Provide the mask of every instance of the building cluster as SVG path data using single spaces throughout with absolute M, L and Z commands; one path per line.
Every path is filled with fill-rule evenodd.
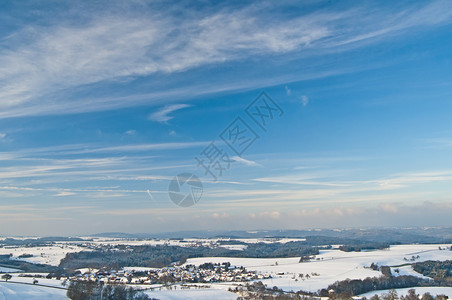
M 265 274 L 249 271 L 242 267 L 231 266 L 228 262 L 222 265 L 216 264 L 209 264 L 206 266 L 197 267 L 193 265 L 179 266 L 174 266 L 143 271 L 130 270 L 130 271 L 123 270 L 117 271 L 112 270 L 106 271 L 87 272 L 70 277 L 69 280 L 88 281 L 108 283 L 131 284 L 164 284 L 184 282 L 185 283 L 202 283 L 225 282 L 241 282 L 266 279 L 271 278 L 270 274 Z

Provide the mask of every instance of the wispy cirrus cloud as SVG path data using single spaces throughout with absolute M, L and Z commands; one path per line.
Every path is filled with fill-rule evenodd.
M 153 113 L 148 116 L 148 119 L 154 121 L 162 123 L 166 123 L 170 120 L 174 118 L 173 116 L 170 116 L 170 114 L 176 111 L 186 108 L 191 107 L 191 105 L 185 104 L 172 104 L 174 105 L 169 105 L 164 107 Z
M 190 142 L 188 143 L 167 143 L 124 145 L 105 147 L 85 144 L 62 145 L 51 147 L 29 148 L 12 152 L 0 152 L 0 158 L 3 162 L 0 168 L 0 190 L 9 191 L 8 197 L 13 197 L 12 191 L 28 192 L 26 196 L 30 194 L 45 194 L 49 196 L 72 196 L 68 193 L 79 193 L 83 191 L 85 196 L 89 194 L 94 198 L 99 198 L 100 193 L 115 195 L 121 194 L 115 189 L 109 192 L 104 188 L 96 194 L 92 191 L 80 188 L 88 182 L 95 182 L 104 187 L 106 182 L 116 182 L 120 185 L 126 187 L 132 182 L 138 183 L 143 189 L 148 187 L 145 182 L 166 182 L 172 179 L 177 170 L 193 168 L 194 163 L 190 160 L 167 161 L 158 159 L 153 155 L 144 152 L 158 152 L 168 150 L 178 151 L 180 149 L 205 146 L 208 142 Z M 13 187 L 22 188 L 20 190 Z
M 254 181 L 292 185 L 314 185 L 336 187 L 342 187 L 347 188 L 355 186 L 383 189 L 395 189 L 405 187 L 411 184 L 419 184 L 444 181 L 452 180 L 452 171 L 448 170 L 444 170 L 442 171 L 428 171 L 398 174 L 389 175 L 383 178 L 375 179 L 351 180 L 344 180 L 332 179 L 325 173 L 320 172 L 314 173 L 299 173 L 268 177 L 255 178 Z
M 146 191 L 144 190 L 116 189 L 106 188 L 103 189 L 99 188 L 92 189 L 86 188 L 67 188 L 47 187 L 43 187 L 39 188 L 33 187 L 9 186 L 0 186 L 0 191 L 18 191 L 26 193 L 40 192 L 57 193 L 52 196 L 59 197 L 72 196 L 78 194 L 82 194 L 86 197 L 95 198 L 118 197 L 138 193 L 146 193 Z M 21 193 L 20 196 L 24 196 Z
M 63 155 L 85 154 L 94 153 L 106 153 L 121 152 L 125 153 L 142 152 L 153 150 L 159 151 L 164 150 L 172 150 L 192 148 L 200 147 L 208 145 L 210 142 L 199 141 L 201 142 L 179 142 L 157 143 L 132 144 L 124 145 L 103 146 L 92 144 L 78 144 L 60 145 L 45 147 L 41 147 L 22 149 L 11 152 L 0 152 L 0 160 L 21 159 L 31 159 L 31 157 L 39 158 L 43 159 L 48 156 L 53 157 Z M 97 159 L 85 158 L 80 160 L 86 163 L 90 162 L 91 163 L 105 161 L 112 158 Z M 120 157 L 116 157 L 115 159 L 120 159 Z
M 173 143 L 160 143 L 138 144 L 126 145 L 103 147 L 94 147 L 86 149 L 80 150 L 75 150 L 71 153 L 97 153 L 102 152 L 100 153 L 123 152 L 140 152 L 152 150 L 171 150 L 180 149 L 193 148 L 205 146 L 211 142 L 175 142 Z
M 329 180 L 325 180 L 326 176 L 316 173 L 311 174 L 305 173 L 299 173 L 297 174 L 290 174 L 278 176 L 267 177 L 263 177 L 252 179 L 255 181 L 260 182 L 275 183 L 295 185 L 313 185 L 338 187 L 345 187 L 350 186 L 350 183 Z
M 155 102 L 155 98 L 167 100 L 171 99 L 172 87 L 151 85 L 149 90 L 141 90 L 125 99 L 117 96 L 117 89 L 109 93 L 109 84 L 114 83 L 118 87 L 137 78 L 149 77 L 158 74 L 170 75 L 213 65 L 220 66 L 252 57 L 258 60 L 269 56 L 293 53 L 291 60 L 316 55 L 320 52 L 341 51 L 362 46 L 386 38 L 391 38 L 413 28 L 434 26 L 451 22 L 452 12 L 449 2 L 437 1 L 429 4 L 412 4 L 403 9 L 396 6 L 386 9 L 363 5 L 346 9 L 334 7 L 319 11 L 292 16 L 284 15 L 274 4 L 248 5 L 237 7 L 219 7 L 205 11 L 187 7 L 187 14 L 179 15 L 170 10 L 159 14 L 151 8 L 124 5 L 119 9 L 100 12 L 95 9 L 84 11 L 85 22 L 72 22 L 70 15 L 54 20 L 47 25 L 25 24 L 0 41 L 0 106 L 2 118 L 27 115 L 95 111 Z M 267 74 L 250 81 L 244 73 L 231 82 L 218 81 L 212 90 L 243 88 L 266 84 L 273 75 Z M 77 90 L 89 90 L 94 85 L 101 85 L 103 93 L 88 100 L 77 96 Z M 190 88 L 190 95 L 200 95 L 208 82 L 202 82 L 195 88 Z M 159 117 L 163 122 L 169 119 L 163 114 Z M 42 19 L 52 18 L 43 12 Z M 65 90 L 64 98 L 58 93 Z M 267 11 L 275 11 L 271 16 Z M 72 89 L 73 95 L 67 96 Z
M 422 141 L 425 145 L 424 147 L 428 148 L 445 149 L 452 148 L 452 138 L 429 138 L 431 139 L 426 139 Z
M 368 182 L 375 183 L 383 188 L 392 189 L 405 187 L 416 184 L 422 184 L 435 182 L 452 181 L 452 171 L 434 171 L 430 172 L 422 172 L 401 174 L 390 176 L 386 178 Z
M 64 191 L 60 192 L 54 196 L 60 197 L 62 197 L 76 195 L 76 193 L 67 191 Z
M 257 162 L 245 159 L 239 156 L 234 156 L 230 158 L 235 161 L 245 165 L 248 166 L 263 166 L 258 163 Z

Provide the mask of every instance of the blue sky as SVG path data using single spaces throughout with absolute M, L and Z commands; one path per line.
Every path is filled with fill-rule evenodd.
M 235 2 L 93 1 L 3 1 L 0 5 L 0 154 L 0 235 L 87 234 L 106 231 L 145 232 L 221 229 L 285 229 L 384 226 L 449 226 L 452 209 L 452 122 L 452 83 L 451 62 L 452 3 L 448 1 L 382 3 L 377 2 L 291 1 Z M 188 172 L 197 175 L 203 182 L 203 196 L 196 205 L 186 208 L 177 207 L 168 197 L 168 184 L 175 175 Z M 239 157 L 219 137 L 238 116 L 248 122 L 259 138 Z M 245 110 L 264 90 L 285 112 L 271 121 L 265 131 L 248 118 Z M 197 165 L 196 159 L 212 142 L 229 155 L 230 166 L 216 181 Z

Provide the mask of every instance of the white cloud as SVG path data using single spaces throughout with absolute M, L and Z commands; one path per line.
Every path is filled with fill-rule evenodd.
M 247 166 L 261 166 L 261 165 L 254 161 L 248 160 L 238 156 L 234 156 L 230 158 L 235 161 L 243 164 Z
M 192 167 L 193 161 L 172 163 L 168 162 L 157 162 L 156 156 L 144 155 L 112 156 L 106 154 L 101 158 L 92 158 L 88 157 L 75 159 L 59 158 L 61 156 L 67 157 L 68 153 L 76 153 L 80 151 L 88 153 L 105 153 L 126 152 L 126 153 L 147 151 L 151 150 L 180 149 L 194 146 L 195 144 L 171 143 L 167 144 L 149 144 L 120 146 L 111 148 L 90 148 L 86 145 L 77 147 L 57 147 L 45 149 L 35 149 L 31 148 L 24 152 L 16 151 L 19 155 L 15 156 L 8 153 L 0 153 L 0 159 L 15 161 L 15 166 L 0 166 L 0 184 L 23 184 L 24 180 L 29 185 L 55 184 L 61 182 L 77 182 L 81 180 L 98 180 L 102 181 L 109 180 L 131 181 L 136 180 L 150 180 L 159 179 L 166 180 L 171 177 L 159 174 L 167 170 Z M 207 143 L 201 143 L 196 146 L 207 145 Z
M 256 178 L 252 180 L 260 182 L 277 183 L 287 184 L 304 185 L 316 185 L 323 186 L 340 187 L 344 187 L 351 186 L 351 183 L 347 182 L 333 181 L 329 180 L 325 180 L 326 175 L 318 173 L 301 173 L 297 174 L 290 174 L 278 176 Z
M 225 219 L 229 218 L 229 214 L 225 213 L 213 213 L 212 216 L 213 219 Z
M 266 210 L 260 210 L 260 206 L 255 206 L 253 212 L 246 211 L 246 215 L 238 212 L 228 214 L 227 223 L 215 223 L 210 225 L 215 228 L 227 229 L 236 228 L 242 228 L 281 229 L 282 228 L 298 229 L 315 228 L 338 228 L 339 223 L 341 228 L 351 227 L 374 226 L 406 226 L 448 226 L 447 220 L 451 212 L 451 207 L 446 203 L 433 203 L 425 202 L 414 205 L 401 205 L 385 204 L 377 206 L 363 206 L 357 205 L 352 207 L 339 205 L 327 208 L 314 207 L 307 209 L 300 205 L 294 205 L 286 209 Z M 219 218 L 214 222 L 222 222 Z M 192 226 L 200 226 L 197 222 Z
M 275 219 L 279 219 L 281 217 L 281 213 L 278 211 L 274 211 L 272 212 L 264 212 L 260 214 L 260 216 L 268 219 L 268 218 Z
M 397 213 L 398 211 L 398 206 L 396 204 L 388 203 L 383 203 L 379 205 L 379 207 L 382 211 L 392 213 Z
M 183 104 L 173 104 L 175 105 L 170 105 L 166 106 L 155 112 L 149 115 L 148 118 L 150 120 L 162 123 L 166 123 L 170 120 L 174 118 L 168 114 L 170 114 L 178 110 L 180 110 L 186 108 L 191 107 L 191 105 Z
M 436 171 L 434 172 L 425 172 L 413 173 L 401 174 L 382 179 L 377 180 L 373 181 L 369 181 L 369 183 L 375 183 L 383 189 L 393 189 L 406 187 L 415 184 L 422 184 L 434 182 L 448 181 L 452 180 L 452 171 Z
M 199 147 L 205 146 L 212 142 L 176 142 L 172 143 L 164 143 L 142 144 L 137 144 L 117 146 L 105 147 L 93 148 L 89 148 L 81 150 L 75 150 L 67 153 L 77 154 L 84 153 L 90 153 L 113 152 L 137 152 L 153 150 L 162 150 L 181 149 Z
M 65 191 L 63 191 L 55 195 L 56 196 L 60 197 L 69 196 L 75 195 L 76 193 Z
M 251 58 L 260 59 L 264 56 L 294 52 L 294 57 L 306 57 L 333 50 L 337 52 L 360 46 L 402 33 L 412 28 L 428 27 L 451 22 L 450 2 L 437 1 L 429 4 L 412 4 L 402 9 L 365 7 L 334 11 L 330 10 L 319 11 L 292 17 L 277 14 L 268 15 L 269 5 L 252 5 L 235 8 L 213 10 L 208 13 L 191 11 L 184 16 L 172 14 L 171 10 L 156 13 L 143 7 L 139 9 L 124 6 L 120 13 L 92 11 L 84 11 L 85 23 L 73 22 L 65 16 L 45 27 L 25 24 L 22 29 L 11 33 L 0 42 L 0 105 L 0 117 L 43 114 L 83 112 L 137 105 L 139 103 L 154 103 L 156 98 L 167 97 L 176 91 L 166 88 L 153 92 L 151 102 L 144 96 L 148 91 L 125 99 L 106 94 L 105 98 L 85 99 L 72 99 L 58 96 L 58 92 L 78 88 L 85 88 L 94 84 L 123 83 L 138 77 L 162 73 L 170 74 L 190 70 L 199 67 Z M 263 78 L 256 82 L 239 78 L 235 84 L 215 83 L 215 89 L 233 89 L 240 85 L 247 87 L 275 82 L 274 78 Z M 198 86 L 197 94 L 206 93 L 205 87 Z M 49 16 L 42 12 L 43 19 Z
M 0 139 L 4 139 L 6 136 L 6 134 L 5 133 L 1 133 L 0 131 Z
M 290 96 L 292 92 L 290 88 L 287 86 L 285 86 L 286 95 L 289 96 Z
M 86 193 L 91 196 L 94 195 L 97 197 L 112 195 L 119 195 L 123 196 L 125 194 L 140 193 L 144 193 L 147 191 L 141 190 L 114 189 L 105 188 L 103 189 L 100 188 L 92 189 L 75 188 L 69 189 L 64 189 L 51 187 L 39 188 L 26 187 L 12 186 L 0 186 L 0 191 L 12 191 L 35 192 L 56 192 L 55 196 L 67 196 L 74 195 L 77 193 Z
M 327 175 L 320 172 L 315 173 L 304 173 L 290 174 L 278 176 L 255 178 L 253 181 L 285 184 L 292 185 L 314 185 L 336 187 L 348 189 L 352 189 L 357 191 L 358 186 L 361 191 L 400 189 L 415 184 L 422 184 L 452 180 L 452 171 L 436 171 L 432 172 L 427 172 L 411 173 L 391 175 L 384 178 L 369 180 L 360 180 L 356 181 L 350 180 L 330 180 Z
M 300 97 L 302 105 L 304 106 L 308 106 L 307 105 L 309 102 L 309 98 L 306 96 L 304 95 Z
M 101 147 L 89 144 L 77 144 L 61 145 L 48 147 L 34 148 L 30 148 L 19 150 L 12 152 L 0 152 L 0 160 L 4 160 L 26 158 L 32 156 L 40 156 L 44 157 L 50 155 L 68 155 L 94 153 L 119 152 L 137 152 L 153 150 L 163 150 L 180 149 L 201 147 L 207 145 L 212 142 L 184 142 L 162 143 L 132 144 L 115 146 Z M 121 159 L 121 157 L 109 157 L 101 159 L 94 159 L 86 158 L 88 159 L 70 160 L 75 161 L 89 163 L 93 163 L 106 162 L 111 159 L 116 160 Z
M 448 138 L 434 138 L 430 139 L 427 139 L 423 141 L 426 145 L 425 147 L 428 148 L 436 148 L 441 149 L 448 148 L 452 147 L 452 139 Z

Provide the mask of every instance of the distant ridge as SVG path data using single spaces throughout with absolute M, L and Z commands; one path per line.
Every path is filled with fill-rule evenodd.
M 90 235 L 92 237 L 119 238 L 125 238 L 142 239 L 146 238 L 167 239 L 194 238 L 223 238 L 227 239 L 248 238 L 303 238 L 315 236 L 331 237 L 364 240 L 376 242 L 400 243 L 404 244 L 411 243 L 452 243 L 452 227 L 431 227 L 429 228 L 384 228 L 362 229 L 323 229 L 301 230 L 276 230 L 236 231 L 185 231 L 161 233 L 135 233 L 109 232 Z
M 119 232 L 103 232 L 105 233 L 100 233 L 89 235 L 91 237 L 96 237 L 113 238 L 139 238 L 143 235 L 141 234 L 135 234 Z

